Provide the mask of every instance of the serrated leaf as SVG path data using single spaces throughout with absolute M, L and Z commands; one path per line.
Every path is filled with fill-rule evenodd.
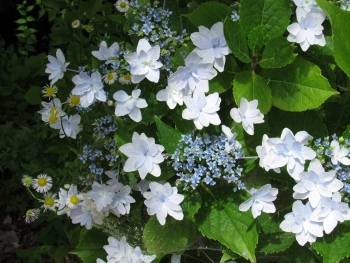
M 85 263 L 96 263 L 96 258 L 102 258 L 100 259 L 106 258 L 107 253 L 103 248 L 104 245 L 108 245 L 108 235 L 102 231 L 93 227 L 90 231 L 85 229 L 81 231 L 79 243 L 73 252 L 69 252 L 76 255 Z
M 334 56 L 337 63 L 342 70 L 350 77 L 350 67 L 349 63 L 350 59 L 350 36 L 348 30 L 344 25 L 348 24 L 350 20 L 350 12 L 343 10 L 331 3 L 324 0 L 317 0 L 317 2 L 322 9 L 327 13 L 330 19 L 332 25 L 332 29 L 334 42 Z
M 26 93 L 24 96 L 25 100 L 32 105 L 36 105 L 40 104 L 42 100 L 41 98 L 42 92 L 42 88 L 37 86 L 32 86 Z
M 170 217 L 167 217 L 165 226 L 160 225 L 156 217 L 157 216 L 152 216 L 146 224 L 144 229 L 143 236 L 143 241 L 146 247 L 149 254 L 180 254 L 195 242 L 199 236 L 199 233 L 196 227 L 192 221 L 185 219 L 178 221 Z
M 224 24 L 224 35 L 228 46 L 236 57 L 243 62 L 248 63 L 251 61 L 248 50 L 248 46 L 247 39 L 241 27 L 239 21 L 235 22 L 230 19 L 227 19 Z
M 256 52 L 263 46 L 265 37 L 265 33 L 266 29 L 265 30 L 265 25 L 260 25 L 258 26 L 253 28 L 249 34 L 248 37 L 248 44 L 250 48 Z
M 263 114 L 266 114 L 270 110 L 272 102 L 272 98 L 271 91 L 270 87 L 267 85 L 267 81 L 253 71 L 246 71 L 237 75 L 234 80 L 233 83 L 234 88 L 233 89 L 234 98 L 237 105 L 239 105 L 241 98 L 245 98 L 249 101 L 256 99 L 258 100 L 258 107 Z
M 264 233 L 259 235 L 259 241 L 258 245 L 257 250 L 264 253 L 277 253 L 283 251 L 287 249 L 292 245 L 295 240 L 295 235 L 290 233 L 280 232 L 276 232 L 278 233 L 264 234 Z
M 266 46 L 263 52 L 261 62 L 260 60 L 259 65 L 263 68 L 280 68 L 287 65 L 291 63 L 295 60 L 296 54 L 292 53 L 295 48 L 290 42 L 288 42 L 286 38 L 282 37 L 277 37 L 279 38 L 274 38 L 267 42 Z
M 164 147 L 167 153 L 171 154 L 174 153 L 177 147 L 178 143 L 181 138 L 181 133 L 177 130 L 167 125 L 163 122 L 156 116 L 154 116 L 154 119 L 156 123 L 157 127 L 157 133 L 159 141 Z
M 202 195 L 202 200 L 205 200 L 195 218 L 199 229 L 203 235 L 218 241 L 234 252 L 243 256 L 253 262 L 256 262 L 255 253 L 255 249 L 258 239 L 258 234 L 255 221 L 250 211 L 243 213 L 238 208 L 243 199 L 239 194 L 232 191 L 232 187 L 220 187 L 216 188 L 211 188 L 211 193 L 206 192 L 206 193 Z
M 201 206 L 201 197 L 199 193 L 194 191 L 188 191 L 184 193 L 185 197 L 184 201 L 181 204 L 185 217 L 189 218 L 193 218 L 196 213 L 197 213 Z
M 189 18 L 192 23 L 197 27 L 202 26 L 209 28 L 214 24 L 221 21 L 227 17 L 231 15 L 232 10 L 233 9 L 228 6 L 227 5 L 216 2 L 209 2 L 202 4 L 195 10 L 191 13 L 186 15 L 185 16 Z
M 263 76 L 268 80 L 272 93 L 272 104 L 281 109 L 287 111 L 301 111 L 318 108 L 327 99 L 331 96 L 337 94 L 338 92 L 331 88 L 326 78 L 322 77 L 320 68 L 308 61 L 298 58 L 293 63 L 279 69 L 264 70 L 261 74 Z
M 337 227 L 333 230 L 331 234 L 325 234 L 322 238 L 318 238 L 314 244 L 313 242 L 313 247 L 318 253 L 322 255 L 324 263 L 331 263 L 338 262 L 342 259 L 350 255 L 350 221 L 345 222 L 337 225 Z
M 247 35 L 256 27 L 260 25 L 264 25 L 263 31 L 265 36 L 264 39 L 266 41 L 275 37 L 282 36 L 286 29 L 289 24 L 290 12 L 290 5 L 288 0 L 278 0 L 280 1 L 272 0 L 242 0 L 240 4 L 240 19 L 241 25 Z

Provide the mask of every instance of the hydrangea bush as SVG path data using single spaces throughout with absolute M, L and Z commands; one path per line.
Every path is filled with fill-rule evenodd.
M 98 23 L 82 21 L 72 16 L 71 27 L 74 35 L 92 34 L 84 48 L 73 44 L 53 48 L 47 63 L 48 84 L 42 89 L 43 99 L 38 113 L 44 123 L 52 128 L 53 135 L 77 155 L 73 165 L 67 165 L 70 176 L 43 174 L 23 177 L 22 183 L 43 205 L 27 211 L 25 220 L 30 223 L 43 213 L 51 212 L 68 218 L 74 223 L 104 234 L 97 238 L 87 235 L 73 252 L 85 262 L 173 262 L 271 262 L 278 258 L 295 262 L 338 262 L 350 254 L 345 244 L 349 242 L 350 146 L 349 110 L 350 42 L 345 24 L 350 21 L 349 4 L 322 0 L 244 0 L 225 3 L 206 1 L 196 6 L 194 1 L 137 1 L 117 0 L 111 13 L 104 14 L 119 26 L 93 38 L 92 32 L 100 30 Z M 89 245 L 94 253 L 87 253 Z

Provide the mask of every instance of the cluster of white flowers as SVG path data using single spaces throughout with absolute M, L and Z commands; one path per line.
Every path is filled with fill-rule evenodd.
M 298 43 L 303 51 L 305 51 L 312 45 L 317 45 L 324 46 L 326 43 L 325 38 L 323 34 L 323 28 L 322 24 L 325 19 L 326 15 L 324 11 L 318 6 L 316 0 L 293 0 L 296 6 L 297 6 L 296 11 L 297 22 L 293 23 L 287 27 L 288 32 L 290 33 L 287 38 L 288 41 Z
M 341 195 L 339 191 L 343 188 L 343 183 L 336 177 L 336 171 L 326 172 L 321 163 L 316 157 L 315 151 L 304 145 L 312 138 L 307 132 L 303 131 L 299 132 L 294 135 L 287 127 L 282 132 L 281 138 L 269 138 L 265 134 L 263 138 L 262 145 L 256 148 L 260 161 L 259 165 L 267 170 L 272 169 L 279 173 L 281 167 L 286 166 L 287 171 L 296 182 L 294 189 L 293 199 L 309 200 L 305 205 L 299 200 L 294 202 L 292 212 L 285 215 L 285 219 L 280 225 L 281 229 L 285 231 L 294 233 L 299 244 L 304 245 L 308 242 L 314 242 L 316 238 L 323 236 L 323 231 L 327 234 L 331 233 L 338 223 L 346 220 L 350 220 L 350 210 L 347 203 L 341 202 Z M 246 211 L 252 206 L 253 217 L 260 215 L 260 210 L 269 213 L 276 211 L 271 201 L 275 200 L 276 191 L 268 185 L 263 187 L 258 191 L 254 189 L 250 191 L 252 197 L 240 205 L 240 211 Z M 347 165 L 350 161 L 347 156 L 349 152 L 346 148 L 340 148 L 339 143 L 332 141 L 333 150 L 331 159 L 334 164 L 340 162 Z M 307 171 L 303 171 L 306 160 L 311 160 Z
M 87 229 L 91 229 L 94 223 L 99 224 L 103 224 L 103 219 L 111 213 L 117 216 L 129 214 L 130 210 L 130 204 L 135 202 L 135 199 L 130 196 L 131 190 L 130 186 L 124 185 L 118 181 L 115 173 L 111 171 L 107 171 L 106 174 L 110 179 L 106 184 L 101 184 L 97 182 L 94 182 L 91 190 L 85 193 L 79 193 L 76 185 L 70 185 L 68 190 L 61 188 L 59 192 L 59 197 L 57 201 L 58 204 L 57 215 L 67 214 L 72 220 L 73 224 L 79 224 L 86 227 Z
M 156 255 L 144 255 L 139 247 L 134 248 L 127 243 L 125 235 L 119 240 L 113 237 L 108 237 L 108 245 L 103 246 L 108 255 L 107 256 L 107 262 L 106 262 L 101 259 L 96 259 L 96 263 L 149 263 L 153 261 L 156 257 Z

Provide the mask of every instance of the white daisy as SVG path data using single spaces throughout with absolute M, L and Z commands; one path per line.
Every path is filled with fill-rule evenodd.
M 32 177 L 28 175 L 24 175 L 21 180 L 22 184 L 27 187 L 31 186 L 33 182 L 33 178 Z
M 44 200 L 41 200 L 42 204 L 43 203 L 42 207 L 44 210 L 45 213 L 46 211 L 47 210 L 56 211 L 56 209 L 58 205 L 56 197 L 58 195 L 47 192 L 47 193 L 44 194 Z
M 117 74 L 114 72 L 110 72 L 106 74 L 104 78 L 104 82 L 108 84 L 113 84 L 117 79 Z
M 80 21 L 78 20 L 73 20 L 71 24 L 72 27 L 74 28 L 78 28 L 80 25 Z
M 115 5 L 118 11 L 121 12 L 127 12 L 129 8 L 129 1 L 125 0 L 118 0 Z
M 43 88 L 43 89 L 42 93 L 44 94 L 43 97 L 48 97 L 49 99 L 57 97 L 56 96 L 56 92 L 57 94 L 58 88 L 54 85 L 45 85 Z
M 37 192 L 44 193 L 51 189 L 52 185 L 52 178 L 49 176 L 45 174 L 39 174 L 36 179 L 33 180 L 32 186 Z
M 70 94 L 69 98 L 68 96 L 67 103 L 70 105 L 68 106 L 74 107 L 78 106 L 80 103 L 80 97 L 77 95 Z
M 124 85 L 125 84 L 130 84 L 131 82 L 131 76 L 128 72 L 128 74 L 124 75 L 118 79 L 120 83 Z
M 71 209 L 72 209 L 76 208 L 80 201 L 81 201 L 82 197 L 78 192 L 77 187 L 78 186 L 73 185 L 71 185 L 68 191 L 67 196 L 65 199 L 65 205 Z
M 38 209 L 31 209 L 27 210 L 25 217 L 25 222 L 28 223 L 34 222 L 38 217 L 40 212 L 40 210 Z

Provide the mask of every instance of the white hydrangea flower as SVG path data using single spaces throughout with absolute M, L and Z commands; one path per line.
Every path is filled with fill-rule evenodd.
M 110 58 L 116 57 L 116 52 L 119 51 L 119 45 L 117 42 L 113 43 L 108 49 L 106 42 L 104 41 L 103 40 L 100 44 L 99 49 L 98 51 L 93 51 L 91 52 L 93 56 L 102 61 L 106 61 L 105 64 L 109 64 L 114 63 L 114 60 L 110 60 Z
M 350 151 L 344 147 L 340 147 L 339 142 L 335 140 L 333 140 L 330 145 L 331 149 L 332 147 L 332 152 L 331 161 L 335 166 L 339 162 L 345 165 L 350 165 L 350 160 L 348 157 Z
M 222 131 L 225 135 L 228 141 L 225 144 L 225 151 L 228 153 L 235 149 L 239 149 L 242 147 L 240 143 L 235 139 L 237 137 L 237 133 L 232 133 L 231 129 L 228 127 L 224 125 L 222 125 Z
M 124 236 L 119 240 L 118 240 L 113 237 L 109 237 L 108 239 L 108 243 L 110 244 L 103 246 L 103 247 L 107 253 L 107 262 L 110 263 L 149 263 L 153 261 L 156 257 L 156 255 L 148 256 L 150 255 L 143 255 L 140 248 L 138 247 L 134 248 L 129 245 L 126 241 L 126 237 Z M 102 260 L 99 262 L 103 262 Z
M 152 174 L 153 176 L 158 177 L 161 175 L 161 170 L 158 164 L 164 161 L 164 157 L 162 155 L 164 148 L 162 145 L 156 144 L 154 138 L 148 138 L 143 132 L 140 136 L 137 132 L 134 132 L 132 138 L 132 142 L 121 146 L 119 150 L 129 158 L 125 161 L 124 170 L 126 172 L 138 171 L 141 179 L 144 179 L 148 173 Z
M 147 208 L 148 215 L 152 215 L 156 214 L 158 220 L 161 225 L 164 225 L 166 221 L 166 218 L 168 214 L 177 220 L 182 220 L 184 216 L 182 210 L 181 206 L 179 204 L 184 200 L 184 196 L 177 193 L 178 191 L 177 187 L 173 187 L 168 183 L 162 184 L 155 182 L 151 182 L 149 186 L 151 191 L 143 193 L 143 195 L 146 199 L 144 202 Z
M 138 98 L 140 97 L 141 91 L 140 89 L 135 89 L 137 90 L 133 90 L 131 96 L 128 95 L 125 91 L 121 90 L 119 90 L 113 94 L 113 97 L 116 101 L 115 115 L 119 117 L 122 116 L 129 115 L 129 116 L 132 120 L 136 122 L 140 122 L 142 119 L 142 117 L 140 109 L 142 108 L 146 108 L 148 105 L 145 99 Z
M 199 26 L 199 32 L 192 33 L 190 37 L 193 43 L 196 47 L 193 52 L 197 53 L 202 59 L 202 63 L 210 63 L 220 72 L 224 71 L 224 67 L 226 58 L 225 56 L 231 52 L 226 42 L 223 31 L 223 22 L 217 22 L 209 29 L 203 26 Z
M 131 54 L 126 54 L 124 57 L 126 61 L 130 64 L 131 68 L 130 72 L 131 74 L 131 80 L 133 83 L 137 83 L 141 82 L 146 77 L 149 81 L 157 83 L 159 80 L 160 74 L 159 70 L 163 65 L 158 60 L 160 56 L 160 47 L 157 45 L 153 47 L 150 44 L 146 39 L 139 40 L 136 52 Z
M 316 1 L 317 0 L 293 0 L 293 1 L 297 7 L 304 9 L 306 12 L 310 12 L 313 7 L 317 7 L 318 5 Z
M 260 215 L 262 211 L 266 213 L 273 213 L 277 210 L 272 202 L 277 199 L 278 189 L 276 188 L 272 188 L 270 184 L 266 184 L 259 189 L 251 188 L 249 191 L 250 195 L 251 193 L 251 198 L 250 198 L 244 202 L 239 206 L 239 210 L 244 212 L 249 210 L 250 206 L 252 209 L 252 213 L 254 218 L 255 218 Z
M 266 134 L 263 137 L 263 141 L 262 146 L 255 147 L 260 159 L 259 164 L 262 167 L 267 171 L 271 169 L 276 170 L 274 171 L 279 172 L 279 168 L 287 165 L 287 171 L 296 181 L 300 180 L 299 174 L 304 171 L 304 165 L 306 160 L 313 160 L 316 156 L 316 152 L 310 148 L 304 145 L 309 140 L 312 138 L 306 131 L 300 131 L 294 135 L 288 128 L 284 128 L 282 132 L 281 138 L 268 138 Z
M 99 183 L 95 181 L 92 185 L 92 190 L 88 191 L 85 196 L 86 196 L 86 198 L 94 200 L 96 207 L 97 211 L 99 212 L 106 208 L 112 203 L 115 192 L 112 187 L 104 184 L 99 184 Z
M 318 159 L 313 159 L 310 163 L 308 170 L 308 172 L 300 172 L 300 180 L 293 188 L 294 191 L 293 196 L 296 199 L 304 199 L 308 198 L 311 206 L 316 209 L 322 197 L 328 198 L 332 197 L 332 193 L 336 192 L 342 188 L 343 184 L 340 180 L 336 179 L 336 171 L 326 172 L 325 171 L 321 163 Z
M 313 213 L 313 219 L 323 223 L 324 230 L 327 235 L 332 232 L 339 222 L 343 222 L 346 220 L 350 220 L 350 211 L 349 207 L 347 203 L 341 202 L 341 195 L 338 191 L 332 194 L 332 198 L 322 198 L 319 205 Z
M 190 95 L 186 92 L 188 91 L 185 89 L 178 90 L 175 84 L 173 83 L 169 83 L 169 85 L 165 88 L 167 89 L 160 90 L 156 95 L 157 100 L 160 101 L 166 101 L 167 104 L 170 109 L 174 109 L 175 108 L 177 104 L 182 105 L 183 105 L 183 101 L 184 97 Z
M 292 212 L 285 215 L 284 218 L 285 218 L 280 225 L 281 229 L 286 232 L 290 232 L 295 234 L 297 242 L 303 247 L 307 242 L 315 242 L 318 237 L 323 237 L 323 226 L 322 222 L 319 222 L 312 220 L 312 215 L 313 211 L 314 211 L 309 202 L 305 205 L 299 200 L 293 203 Z
M 194 92 L 196 88 L 203 92 L 209 92 L 209 80 L 213 79 L 217 75 L 217 71 L 213 67 L 211 63 L 202 63 L 202 60 L 197 53 L 191 52 L 185 60 L 185 66 L 180 66 L 175 73 L 171 74 L 168 80 L 169 86 L 175 86 L 177 90 L 182 90 L 184 89 L 186 93 Z
M 220 118 L 217 112 L 219 111 L 220 107 L 221 98 L 217 92 L 211 94 L 206 97 L 204 93 L 196 89 L 193 94 L 193 98 L 189 97 L 184 97 L 184 102 L 187 108 L 183 111 L 182 115 L 182 119 L 193 120 L 195 125 L 197 129 L 202 129 L 203 127 L 207 127 L 211 124 L 215 125 L 219 125 L 221 122 Z
M 258 100 L 253 100 L 249 102 L 246 98 L 241 98 L 240 105 L 240 107 L 231 109 L 230 114 L 231 118 L 237 123 L 242 123 L 244 129 L 249 135 L 253 135 L 254 133 L 254 124 L 263 123 L 264 121 L 264 116 L 257 107 L 258 105 Z
M 56 52 L 56 58 L 50 55 L 48 55 L 48 59 L 50 63 L 48 63 L 45 72 L 50 74 L 49 79 L 51 81 L 51 85 L 52 85 L 60 79 L 62 79 L 64 75 L 64 73 L 67 69 L 67 67 L 70 63 L 69 62 L 65 63 L 65 58 L 61 49 L 57 49 Z
M 80 97 L 80 105 L 85 108 L 90 106 L 92 104 L 97 100 L 104 102 L 107 100 L 106 93 L 103 89 L 103 84 L 101 78 L 100 72 L 93 72 L 89 77 L 85 72 L 81 72 L 80 74 L 73 77 L 72 80 L 75 85 L 76 85 L 73 89 L 71 93 Z
M 131 190 L 130 186 L 124 186 L 123 184 L 119 183 L 120 186 L 113 197 L 113 200 L 109 208 L 111 212 L 118 216 L 122 215 L 129 214 L 130 210 L 130 204 L 136 202 L 134 198 L 130 196 Z
M 312 45 L 317 45 L 324 46 L 326 43 L 325 38 L 323 34 L 323 28 L 322 24 L 326 16 L 322 16 L 319 12 L 306 12 L 302 9 L 296 9 L 297 17 L 297 22 L 294 23 L 288 26 L 287 29 L 290 34 L 288 35 L 287 40 L 290 42 L 294 42 L 298 43 L 303 51 L 305 51 Z
M 70 213 L 71 209 L 67 207 L 66 206 L 66 200 L 68 196 L 68 191 L 62 188 L 60 188 L 59 194 L 59 198 L 57 202 L 58 203 L 57 214 L 59 215 L 68 214 L 66 215 L 70 216 Z
M 81 118 L 80 115 L 75 114 L 77 115 L 67 116 L 67 115 L 61 118 L 60 137 L 61 138 L 66 137 L 64 136 L 70 137 L 74 139 L 76 139 L 76 136 L 82 129 L 80 125 Z

